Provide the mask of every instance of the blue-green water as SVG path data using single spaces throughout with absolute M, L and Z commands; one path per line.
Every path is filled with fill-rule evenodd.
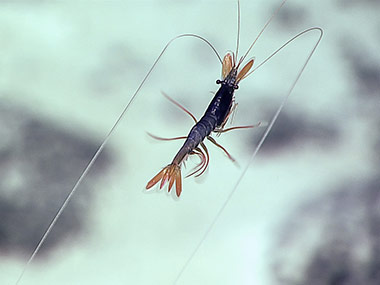
M 306 2 L 289 0 L 250 53 L 259 63 L 295 33 L 312 26 L 320 26 L 326 31 L 322 42 L 307 68 L 274 128 L 224 212 L 179 279 L 178 284 L 374 284 L 379 281 L 377 252 L 380 236 L 377 228 L 380 205 L 378 179 L 380 59 L 377 50 L 380 38 L 377 33 L 379 4 L 374 1 L 322 1 Z M 221 54 L 236 48 L 236 1 L 31 1 L 5 2 L 0 2 L 0 130 L 2 137 L 0 145 L 1 181 L 0 276 L 1 284 L 13 284 L 52 217 L 166 43 L 177 34 L 190 32 L 206 36 Z M 200 41 L 187 39 L 178 41 L 171 46 L 140 92 L 136 100 L 110 140 L 105 150 L 72 200 L 37 257 L 25 273 L 21 284 L 172 284 L 235 184 L 265 128 L 223 134 L 218 140 L 236 157 L 240 167 L 230 162 L 219 149 L 209 146 L 211 160 L 208 173 L 199 179 L 188 178 L 183 181 L 183 194 L 177 201 L 163 191 L 144 192 L 145 183 L 171 160 L 182 142 L 156 142 L 146 135 L 147 131 L 166 137 L 186 135 L 193 122 L 160 94 L 162 90 L 187 107 L 199 118 L 216 90 L 221 67 L 212 51 Z M 317 34 L 310 34 L 296 42 L 240 84 L 235 101 L 240 104 L 233 125 L 268 122 L 288 90 L 298 71 L 317 38 Z M 246 49 L 278 5 L 280 1 L 242 1 L 240 54 Z M 184 174 L 198 161 L 190 159 Z

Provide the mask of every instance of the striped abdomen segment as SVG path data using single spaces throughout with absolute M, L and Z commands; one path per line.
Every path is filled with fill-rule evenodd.
M 190 131 L 185 142 L 178 152 L 174 158 L 172 163 L 180 165 L 184 158 L 191 152 L 216 128 L 217 120 L 214 115 L 205 114 L 201 119 Z

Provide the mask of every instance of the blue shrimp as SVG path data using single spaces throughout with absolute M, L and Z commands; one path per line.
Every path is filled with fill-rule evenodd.
M 237 64 L 236 58 L 234 53 L 227 53 L 223 59 L 222 70 L 222 80 L 217 80 L 216 83 L 221 85 L 219 89 L 213 98 L 201 119 L 197 122 L 195 118 L 191 115 L 196 123 L 190 131 L 187 137 L 178 137 L 181 138 L 186 138 L 185 142 L 173 159 L 172 163 L 164 168 L 146 184 L 146 189 L 150 189 L 161 180 L 160 189 L 164 186 L 166 182 L 169 182 L 168 191 L 170 192 L 174 182 L 176 186 L 176 195 L 179 197 L 182 191 L 181 170 L 181 165 L 189 155 L 198 155 L 201 161 L 194 171 L 187 176 L 195 175 L 199 176 L 203 174 L 207 168 L 209 160 L 209 156 L 207 148 L 203 141 L 206 138 L 225 151 L 229 158 L 233 160 L 229 153 L 210 136 L 211 132 L 216 132 L 221 133 L 232 129 L 243 128 L 251 128 L 255 126 L 245 126 L 235 127 L 228 129 L 222 130 L 233 110 L 234 92 L 239 86 L 240 81 L 244 78 L 253 66 L 254 60 L 252 59 L 239 71 L 240 65 L 244 59 L 243 56 Z M 187 112 L 183 107 L 178 105 Z

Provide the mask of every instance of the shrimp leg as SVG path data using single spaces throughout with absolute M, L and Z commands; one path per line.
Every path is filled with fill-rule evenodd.
M 206 146 L 202 141 L 200 144 L 201 148 L 197 147 L 190 153 L 191 155 L 194 154 L 198 155 L 201 160 L 201 162 L 194 168 L 192 172 L 185 177 L 185 178 L 195 175 L 195 177 L 198 177 L 204 173 L 208 166 L 209 162 L 209 154 L 208 150 Z M 203 148 L 203 152 L 202 150 Z
M 172 103 L 178 107 L 190 116 L 194 121 L 196 123 L 198 122 L 194 115 L 192 113 L 179 103 L 165 93 L 163 91 L 162 93 L 165 97 L 166 98 Z
M 154 135 L 148 132 L 147 133 L 148 135 L 153 138 L 157 140 L 166 141 L 177 140 L 184 139 L 188 138 L 185 136 L 177 137 L 169 138 L 165 138 L 157 136 Z
M 162 92 L 163 96 L 176 106 L 182 110 L 187 114 L 197 123 L 197 119 L 195 117 L 189 110 L 169 96 L 166 93 Z M 166 138 L 157 136 L 147 132 L 148 135 L 153 138 L 157 140 L 165 141 L 169 141 L 182 139 L 186 139 L 188 137 L 184 136 L 170 138 Z
M 223 146 L 216 142 L 215 139 L 210 136 L 209 136 L 206 138 L 216 146 L 223 150 L 228 157 L 232 162 L 236 162 L 236 161 Z
M 232 130 L 241 129 L 252 128 L 257 127 L 261 125 L 261 122 L 260 122 L 255 125 L 239 126 L 237 126 L 225 129 L 217 129 L 213 132 L 215 132 L 219 134 L 227 132 Z

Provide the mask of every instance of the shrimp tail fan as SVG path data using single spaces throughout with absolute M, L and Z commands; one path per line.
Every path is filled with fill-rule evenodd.
M 182 191 L 181 170 L 180 166 L 178 164 L 172 163 L 165 167 L 155 176 L 147 183 L 146 188 L 147 190 L 151 188 L 155 185 L 160 181 L 160 190 L 167 183 L 165 182 L 169 182 L 168 191 L 169 193 L 170 191 L 175 182 L 176 194 L 179 197 Z

